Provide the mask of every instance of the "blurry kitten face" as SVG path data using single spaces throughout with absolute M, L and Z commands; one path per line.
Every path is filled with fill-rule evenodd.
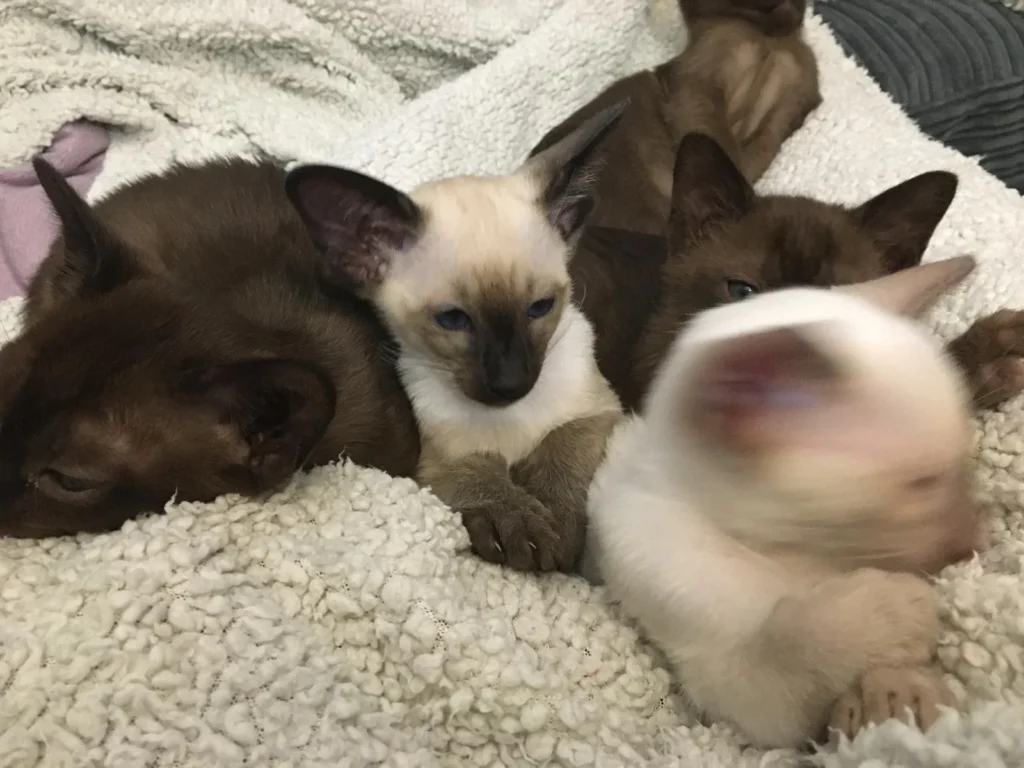
M 571 291 L 567 268 L 569 248 L 538 207 L 526 179 L 514 176 L 449 179 L 420 187 L 410 196 L 427 215 L 423 236 L 395 260 L 375 299 L 406 352 L 450 379 L 468 398 L 491 406 L 515 402 L 529 392 L 536 381 Z
M 787 521 L 765 529 L 754 523 L 747 532 L 769 544 L 789 548 L 794 544 L 857 565 L 931 572 L 967 554 L 977 546 L 976 513 L 970 487 L 972 427 L 965 398 L 949 379 L 937 381 L 921 359 L 915 388 L 895 388 L 888 376 L 909 376 L 909 368 L 898 370 L 894 361 L 888 373 L 841 363 L 827 374 L 804 373 L 801 383 L 779 381 L 770 397 L 779 402 L 748 423 L 747 445 L 734 454 L 736 472 L 750 478 L 757 489 L 789 512 Z M 809 332 L 832 338 L 843 332 L 837 328 L 825 326 Z M 915 356 L 904 350 L 905 361 Z
M 978 519 L 970 488 L 972 427 L 967 395 L 958 373 L 935 342 L 905 320 L 837 292 L 795 289 L 769 294 L 744 304 L 722 307 L 697 318 L 675 348 L 652 396 L 653 429 L 664 431 L 668 444 L 704 452 L 720 482 L 715 521 L 739 538 L 763 548 L 810 554 L 851 565 L 932 572 L 979 547 Z M 919 269 L 938 274 L 935 263 Z M 916 290 L 927 290 L 926 279 Z

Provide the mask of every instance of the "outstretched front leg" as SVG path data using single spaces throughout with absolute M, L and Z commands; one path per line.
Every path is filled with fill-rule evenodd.
M 761 15 L 770 16 L 763 8 L 746 7 L 746 3 L 726 2 L 712 5 L 719 17 L 691 15 L 691 43 L 680 56 L 658 68 L 656 74 L 668 96 L 663 115 L 676 144 L 688 133 L 696 132 L 711 136 L 725 150 L 750 184 L 758 181 L 787 140 L 821 102 L 817 61 L 802 37 L 802 16 L 793 16 L 794 25 L 785 34 L 774 34 L 754 21 Z M 754 15 L 752 19 L 720 6 L 736 6 Z
M 729 105 L 740 104 L 745 108 L 730 113 L 730 127 L 740 146 L 738 164 L 748 181 L 754 183 L 764 174 L 781 150 L 782 146 L 803 124 L 808 116 L 821 102 L 816 62 L 810 49 L 801 41 L 796 41 L 791 50 L 768 52 L 749 89 L 758 96 L 744 104 L 734 96 Z
M 830 577 L 807 592 L 781 598 L 763 624 L 757 628 L 739 652 L 723 651 L 717 666 L 697 658 L 689 675 L 684 668 L 682 676 L 690 691 L 711 693 L 695 703 L 734 722 L 761 747 L 799 747 L 821 736 L 831 721 L 835 721 L 837 701 L 866 680 L 873 696 L 875 678 L 864 676 L 873 670 L 896 669 L 920 669 L 931 663 L 938 632 L 938 616 L 930 584 L 914 576 L 866 568 Z

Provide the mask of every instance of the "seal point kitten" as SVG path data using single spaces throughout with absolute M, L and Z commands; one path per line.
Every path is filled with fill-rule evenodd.
M 968 389 L 937 341 L 894 312 L 915 315 L 973 270 L 974 259 L 964 257 L 925 265 L 845 289 L 786 289 L 699 315 L 678 338 L 654 384 L 642 416 L 624 424 L 615 432 L 590 494 L 587 572 L 606 582 L 610 593 L 667 655 L 688 697 L 708 715 L 729 720 L 761 747 L 797 747 L 820 736 L 828 723 L 850 734 L 868 720 L 904 715 L 902 704 L 909 703 L 918 723 L 927 728 L 950 695 L 930 665 L 939 627 L 934 596 L 922 577 L 982 547 L 976 509 L 970 494 L 971 425 Z
M 398 342 L 397 366 L 416 413 L 423 445 L 417 477 L 464 518 L 474 551 L 486 559 L 521 570 L 572 570 L 582 549 L 587 487 L 604 451 L 605 439 L 622 412 L 618 400 L 596 367 L 592 326 L 573 303 L 569 267 L 584 225 L 595 205 L 596 151 L 624 113 L 624 103 L 603 111 L 510 175 L 447 178 L 421 185 L 408 194 L 352 170 L 312 165 L 291 171 L 287 191 L 325 256 L 325 279 L 353 290 L 373 303 Z

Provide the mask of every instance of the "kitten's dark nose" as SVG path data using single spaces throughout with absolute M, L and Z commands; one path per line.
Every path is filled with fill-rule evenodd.
M 517 344 L 492 345 L 483 356 L 483 377 L 489 400 L 494 404 L 510 404 L 520 399 L 530 392 L 536 380 L 530 364 L 528 351 Z
M 534 379 L 523 361 L 502 359 L 495 368 L 493 374 L 488 374 L 487 385 L 488 389 L 497 399 L 509 403 L 517 401 L 529 393 L 534 383 Z

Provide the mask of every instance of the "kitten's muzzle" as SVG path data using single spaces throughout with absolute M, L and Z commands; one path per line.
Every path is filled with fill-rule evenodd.
M 487 404 L 496 405 L 506 405 L 518 401 L 531 391 L 537 379 L 527 351 L 513 347 L 504 350 L 492 349 L 485 351 L 482 362 L 484 384 L 487 395 Z

